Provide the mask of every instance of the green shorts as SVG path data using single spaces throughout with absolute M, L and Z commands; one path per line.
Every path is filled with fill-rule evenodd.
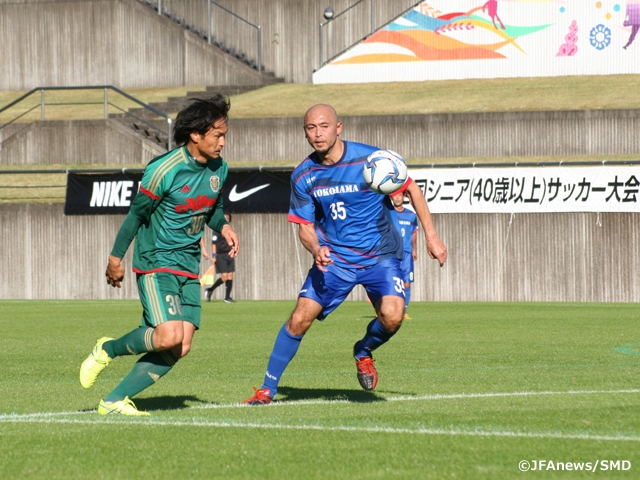
M 137 279 L 138 292 L 143 308 L 142 326 L 156 327 L 162 323 L 169 321 L 185 321 L 193 324 L 198 330 L 200 325 L 201 305 L 201 288 L 199 280 L 164 272 L 157 272 L 148 274 L 138 274 Z

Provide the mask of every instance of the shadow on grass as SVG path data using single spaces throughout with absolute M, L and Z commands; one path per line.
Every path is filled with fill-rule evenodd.
M 377 395 L 373 392 L 360 390 L 348 389 L 322 389 L 304 388 L 284 387 L 278 387 L 278 400 L 284 401 L 307 400 L 317 399 L 328 400 L 345 400 L 351 402 L 361 403 L 382 402 L 386 401 L 386 399 Z
M 149 411 L 170 410 L 189 409 L 191 405 L 187 405 L 186 402 L 194 402 L 204 404 L 210 403 L 195 396 L 187 395 L 183 395 L 181 396 L 165 396 L 145 398 L 135 398 L 134 401 L 139 410 Z

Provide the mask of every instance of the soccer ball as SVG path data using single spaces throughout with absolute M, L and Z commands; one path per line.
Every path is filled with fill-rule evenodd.
M 378 193 L 387 195 L 395 192 L 403 186 L 407 178 L 408 173 L 406 164 L 400 155 L 389 150 L 378 150 L 371 154 L 364 163 L 363 170 L 363 176 L 366 184 L 374 191 Z

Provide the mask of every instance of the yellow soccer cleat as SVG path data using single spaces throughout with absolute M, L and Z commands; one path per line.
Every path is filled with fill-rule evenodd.
M 91 388 L 95 382 L 99 374 L 110 364 L 112 360 L 102 348 L 104 343 L 114 339 L 107 337 L 102 337 L 97 342 L 90 355 L 85 359 L 80 368 L 80 372 L 79 376 L 82 387 L 87 388 Z
M 124 400 L 109 403 L 102 400 L 99 404 L 97 412 L 101 415 L 113 415 L 140 416 L 150 416 L 150 413 L 138 410 L 135 405 L 129 397 L 125 397 Z
M 403 319 L 404 320 L 412 320 L 412 316 L 411 318 L 407 313 L 405 313 Z

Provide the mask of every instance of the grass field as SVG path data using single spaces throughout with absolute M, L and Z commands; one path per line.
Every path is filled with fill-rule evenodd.
M 323 323 L 313 326 L 282 380 L 276 403 L 263 407 L 244 407 L 237 403 L 250 395 L 252 385 L 260 386 L 275 334 L 293 307 L 293 302 L 204 303 L 202 330 L 197 333 L 192 352 L 160 382 L 135 398 L 138 408 L 152 412 L 152 417 L 138 419 L 101 417 L 94 412 L 100 398 L 107 394 L 130 369 L 135 357 L 120 357 L 105 371 L 91 390 L 84 391 L 77 382 L 78 368 L 100 335 L 121 336 L 136 326 L 141 310 L 136 301 L 1 301 L 0 306 L 0 474 L 4 478 L 260 478 L 309 479 L 466 478 L 477 479 L 530 478 L 640 478 L 640 341 L 638 304 L 559 304 L 415 303 L 409 307 L 411 316 L 394 339 L 375 353 L 380 380 L 375 392 L 363 392 L 357 383 L 351 349 L 372 317 L 370 305 L 347 301 Z M 520 473 L 520 461 L 587 462 L 629 460 L 630 470 L 585 472 L 549 470 Z
M 303 84 L 277 84 L 231 97 L 232 107 L 230 113 L 231 118 L 303 116 L 307 108 L 316 103 L 329 103 L 335 106 L 340 116 L 474 112 L 564 110 L 640 109 L 640 92 L 637 88 L 639 75 L 603 75 L 598 76 L 546 77 L 499 79 L 479 79 L 443 81 L 321 85 Z M 50 91 L 46 93 L 46 118 L 53 120 L 88 118 L 103 118 L 103 92 L 99 90 L 80 90 L 76 91 Z M 184 96 L 189 91 L 202 90 L 206 87 L 177 87 L 173 88 L 133 88 L 124 90 L 145 103 L 166 101 L 169 96 Z M 0 123 L 8 121 L 25 111 L 40 104 L 40 94 L 34 94 L 30 99 L 0 114 Z M 115 93 L 109 93 L 109 101 L 120 108 L 127 109 L 138 105 Z M 27 92 L 5 91 L 0 93 L 0 108 Z M 21 120 L 26 121 L 40 120 L 41 114 L 39 106 Z M 112 106 L 109 113 L 119 113 Z M 164 112 L 173 116 L 178 112 Z M 74 103 L 77 105 L 50 105 Z

